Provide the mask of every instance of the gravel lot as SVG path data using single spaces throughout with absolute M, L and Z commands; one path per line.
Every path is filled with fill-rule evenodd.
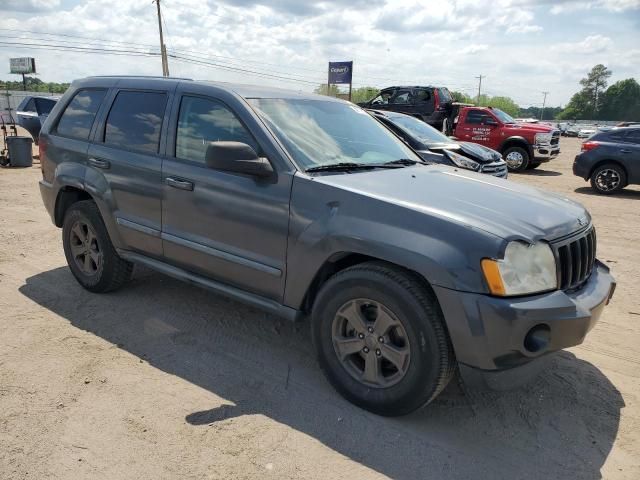
M 39 169 L 0 169 L 0 479 L 95 479 L 388 478 L 410 480 L 421 478 L 495 478 L 640 479 L 640 274 L 640 189 L 633 187 L 612 198 L 593 195 L 585 182 L 571 175 L 571 163 L 580 146 L 577 139 L 562 139 L 562 156 L 534 172 L 512 176 L 512 180 L 559 192 L 586 204 L 595 219 L 599 240 L 599 258 L 611 266 L 618 281 L 617 295 L 583 345 L 558 354 L 540 378 L 527 388 L 506 393 L 466 392 L 455 383 L 434 404 L 411 415 L 394 419 L 377 417 L 350 405 L 331 389 L 317 368 L 305 324 L 293 325 L 237 303 L 146 270 L 138 270 L 132 284 L 113 294 L 93 295 L 81 289 L 66 267 L 59 232 L 50 222 L 38 192 Z

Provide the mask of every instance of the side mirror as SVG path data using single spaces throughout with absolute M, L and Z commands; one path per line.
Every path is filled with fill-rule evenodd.
M 485 118 L 483 122 L 483 124 L 490 126 L 497 126 L 498 124 L 499 123 L 495 120 L 491 118 Z
M 259 157 L 253 148 L 247 144 L 241 142 L 227 141 L 218 141 L 216 142 L 209 142 L 206 152 L 205 159 L 206 166 L 212 169 L 243 174 L 263 178 L 273 175 L 273 169 L 267 159 Z

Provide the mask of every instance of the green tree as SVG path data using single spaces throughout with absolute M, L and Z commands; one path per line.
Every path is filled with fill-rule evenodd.
M 320 84 L 315 90 L 314 88 L 314 93 L 322 95 L 330 96 L 335 97 L 340 93 L 337 85 L 330 85 L 329 89 L 327 84 Z
M 356 103 L 360 103 L 368 101 L 374 98 L 374 97 L 379 91 L 379 89 L 374 87 L 360 87 L 352 90 L 352 102 Z
M 468 95 L 462 92 L 454 91 L 451 92 L 452 97 L 455 102 L 473 104 L 475 104 L 475 99 L 472 98 Z
M 629 78 L 615 83 L 606 90 L 602 96 L 602 105 L 599 117 L 600 119 L 625 121 L 640 120 L 640 85 L 634 78 Z
M 582 79 L 580 83 L 583 87 L 583 91 L 590 100 L 591 114 L 592 118 L 597 118 L 602 102 L 602 94 L 607 86 L 607 80 L 613 73 L 604 66 L 603 64 L 598 64 L 588 73 L 586 78 Z
M 520 113 L 520 108 L 511 98 L 502 96 L 489 97 L 487 96 L 481 96 L 480 101 L 480 106 L 488 106 L 499 109 L 512 116 L 516 116 Z

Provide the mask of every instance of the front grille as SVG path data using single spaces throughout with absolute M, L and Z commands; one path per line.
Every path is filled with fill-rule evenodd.
M 557 254 L 558 264 L 558 284 L 562 290 L 570 290 L 578 288 L 588 279 L 591 274 L 596 256 L 596 235 L 595 228 L 592 227 L 577 238 L 574 237 L 564 242 L 554 245 Z
M 488 174 L 499 177 L 503 177 L 507 175 L 507 166 L 505 161 L 501 160 L 499 161 L 490 163 L 482 165 L 481 170 L 479 170 L 483 173 Z
M 551 145 L 558 145 L 559 143 L 560 136 L 560 132 L 558 131 L 554 131 L 552 135 L 551 141 Z

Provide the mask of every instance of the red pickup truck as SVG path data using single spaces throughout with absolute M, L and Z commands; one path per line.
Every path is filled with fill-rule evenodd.
M 550 126 L 542 124 L 518 123 L 510 116 L 499 109 L 488 107 L 473 107 L 465 106 L 460 108 L 458 114 L 453 123 L 453 135 L 457 140 L 476 143 L 483 145 L 498 151 L 502 154 L 510 171 L 517 172 L 538 167 L 542 162 L 546 162 L 556 157 L 560 152 L 559 142 L 560 131 Z

